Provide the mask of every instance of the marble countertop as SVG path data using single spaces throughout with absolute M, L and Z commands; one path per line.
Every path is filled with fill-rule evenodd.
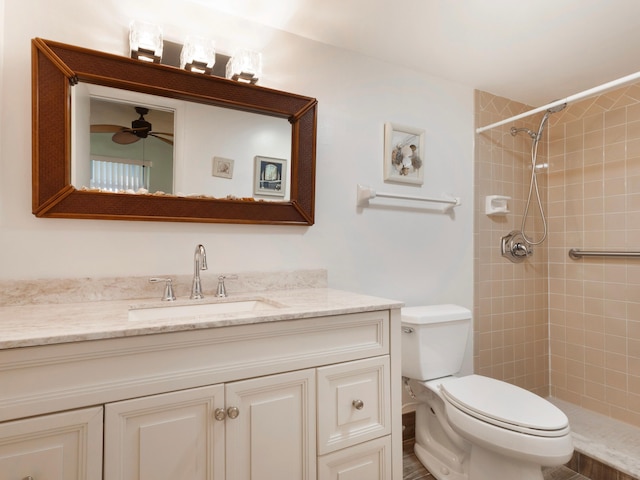
M 268 291 L 247 292 L 231 295 L 225 299 L 207 297 L 201 300 L 190 300 L 186 297 L 180 297 L 174 302 L 164 302 L 157 298 L 134 299 L 48 304 L 33 304 L 0 306 L 0 349 L 6 349 L 92 340 L 191 330 L 315 317 L 362 312 L 403 307 L 402 302 L 326 288 L 305 288 Z M 157 320 L 129 320 L 129 313 L 131 309 L 212 303 L 223 301 L 257 300 L 279 303 L 277 308 L 256 311 L 206 315 L 196 318 L 192 316 Z

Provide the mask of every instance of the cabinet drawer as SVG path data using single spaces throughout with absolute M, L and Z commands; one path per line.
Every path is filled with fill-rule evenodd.
M 318 453 L 321 455 L 385 435 L 391 432 L 390 415 L 390 369 L 388 356 L 383 356 L 324 367 L 318 369 Z
M 320 457 L 318 465 L 318 480 L 391 480 L 391 440 L 390 435 L 351 447 Z

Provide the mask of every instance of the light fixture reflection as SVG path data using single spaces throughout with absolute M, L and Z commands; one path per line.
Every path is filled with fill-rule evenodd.
M 248 83 L 254 84 L 258 81 L 262 74 L 262 53 L 246 49 L 239 50 L 239 51 L 230 58 L 226 67 L 226 78 Z
M 183 46 L 180 57 L 180 68 L 198 73 L 211 74 L 215 61 L 216 54 L 213 41 L 199 37 L 187 37 Z
M 130 25 L 130 32 L 129 37 L 131 58 L 138 59 L 144 61 L 156 63 L 160 63 L 163 51 L 163 36 L 161 27 L 154 24 L 133 20 Z

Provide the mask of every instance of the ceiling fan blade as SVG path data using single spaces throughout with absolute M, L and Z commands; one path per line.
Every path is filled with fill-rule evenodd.
M 131 144 L 136 142 L 141 139 L 133 133 L 129 131 L 123 130 L 125 131 L 120 131 L 115 133 L 112 137 L 113 142 L 118 144 L 125 145 Z
M 111 133 L 118 132 L 127 128 L 122 126 L 116 125 L 100 124 L 90 125 L 90 133 Z
M 170 145 L 172 145 L 174 144 L 173 140 L 163 138 L 159 136 L 154 133 L 150 133 L 149 135 L 154 137 Z M 168 135 L 170 134 L 166 134 L 164 135 Z
M 167 132 L 159 132 L 153 131 L 148 133 L 154 135 L 158 135 L 171 136 L 173 137 L 174 135 L 173 133 Z

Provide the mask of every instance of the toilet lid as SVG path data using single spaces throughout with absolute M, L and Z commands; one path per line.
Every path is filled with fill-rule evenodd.
M 526 390 L 502 381 L 478 375 L 470 375 L 443 383 L 440 387 L 444 397 L 453 406 L 478 419 L 500 427 L 540 436 L 558 436 L 565 435 L 569 430 L 568 419 L 562 411 L 543 398 Z

